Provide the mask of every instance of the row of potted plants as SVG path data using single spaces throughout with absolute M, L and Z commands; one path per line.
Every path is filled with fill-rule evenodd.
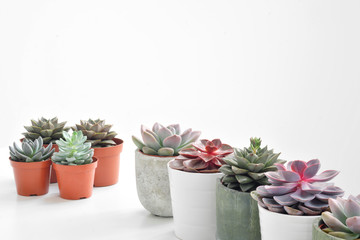
M 43 195 L 48 192 L 49 182 L 53 183 L 58 182 L 61 197 L 67 199 L 76 199 L 87 198 L 91 196 L 93 186 L 99 187 L 112 185 L 118 182 L 120 156 L 123 146 L 123 140 L 116 138 L 116 132 L 110 130 L 112 125 L 105 124 L 104 120 L 95 120 L 81 121 L 72 128 L 72 134 L 68 134 L 69 128 L 65 127 L 66 122 L 59 123 L 57 118 L 50 119 L 41 118 L 38 121 L 32 120 L 32 126 L 25 126 L 27 132 L 22 134 L 26 137 L 20 140 L 22 145 L 18 146 L 15 142 L 10 148 L 10 162 L 14 170 L 15 180 L 18 194 L 24 196 Z
M 173 216 L 176 237 L 186 240 L 192 239 L 201 240 L 218 239 L 222 240 L 241 239 L 248 240 L 271 239 L 358 239 L 360 235 L 360 195 L 356 197 L 351 196 L 346 200 L 341 198 L 344 194 L 343 190 L 328 182 L 340 172 L 333 170 L 327 170 L 317 175 L 320 168 L 320 161 L 316 159 L 308 161 L 290 161 L 285 165 L 286 161 L 278 159 L 280 154 L 261 146 L 261 138 L 250 138 L 250 147 L 241 149 L 233 148 L 217 139 L 210 141 L 204 139 L 196 142 L 200 135 L 199 131 L 193 132 L 190 128 L 182 133 L 178 124 L 165 127 L 157 123 L 151 129 L 141 126 L 142 141 L 133 136 L 133 141 L 138 148 L 135 152 L 137 189 L 139 198 L 145 209 L 158 216 L 168 217 Z

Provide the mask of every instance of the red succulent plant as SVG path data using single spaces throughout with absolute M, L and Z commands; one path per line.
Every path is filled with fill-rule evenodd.
M 224 164 L 223 158 L 229 154 L 233 153 L 233 149 L 230 145 L 224 144 L 219 139 L 215 139 L 211 141 L 204 139 L 196 143 L 192 144 L 195 149 L 191 148 L 184 149 L 179 152 L 180 155 L 170 162 L 170 167 L 174 169 L 181 170 L 189 172 L 212 173 L 219 172 L 219 168 Z

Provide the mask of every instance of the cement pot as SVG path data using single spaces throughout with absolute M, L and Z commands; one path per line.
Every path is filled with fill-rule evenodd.
M 297 216 L 272 212 L 258 205 L 259 210 L 259 214 L 261 233 L 262 240 L 290 240 L 312 240 L 312 225 L 314 220 L 320 216 Z
M 320 226 L 323 224 L 324 224 L 321 217 L 317 217 L 313 222 L 312 229 L 312 239 L 315 240 L 341 240 L 343 239 L 332 236 L 321 230 Z
M 250 195 L 250 193 L 233 190 L 228 188 L 222 184 L 220 179 L 217 180 L 216 197 L 216 220 L 217 232 L 216 236 L 218 240 L 261 240 L 259 217 L 258 204 Z
M 214 240 L 216 233 L 216 180 L 222 176 L 222 173 L 194 173 L 177 170 L 170 168 L 168 164 L 171 196 L 173 208 L 175 235 L 182 240 Z
M 135 150 L 135 159 L 136 181 L 138 197 L 143 207 L 151 213 L 157 216 L 166 217 L 172 217 L 172 210 L 170 193 L 169 180 L 167 166 L 168 162 L 174 159 L 176 156 L 161 156 L 149 155 L 145 154 L 138 150 Z

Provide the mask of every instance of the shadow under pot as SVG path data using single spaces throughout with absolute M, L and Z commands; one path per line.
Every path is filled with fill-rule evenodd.
M 259 205 L 259 216 L 260 220 L 261 236 L 262 240 L 290 240 L 288 239 L 297 240 L 312 240 L 312 225 L 314 220 L 320 216 L 297 216 L 291 215 L 272 212 L 264 208 Z
M 136 182 L 138 197 L 140 201 L 144 208 L 154 215 L 164 217 L 172 217 L 172 211 L 169 181 L 167 166 L 168 162 L 175 159 L 175 156 L 164 156 L 148 155 L 143 153 L 139 150 L 135 150 L 135 162 Z
M 123 149 L 123 140 L 116 138 L 112 139 L 117 145 L 106 147 L 97 147 L 93 148 L 94 150 L 94 157 L 98 159 L 97 166 L 95 173 L 95 177 L 94 184 L 95 187 L 101 187 L 113 185 L 117 183 L 119 178 L 120 158 L 120 154 Z
M 49 181 L 51 161 L 50 159 L 44 161 L 36 162 L 20 162 L 14 161 L 10 159 L 10 163 L 13 168 L 15 181 L 18 195 L 25 196 L 37 196 L 47 194 L 49 189 Z
M 74 200 L 82 199 L 91 197 L 93 189 L 94 182 L 95 170 L 97 166 L 97 158 L 93 157 L 93 162 L 89 164 L 79 165 L 64 165 L 53 163 L 53 166 L 56 172 L 59 190 L 60 192 L 60 197 L 65 199 Z
M 195 173 L 172 169 L 168 164 L 169 177 L 174 221 L 174 225 L 175 235 L 182 240 L 214 240 L 216 233 L 216 180 L 222 176 L 222 173 Z
M 251 196 L 250 193 L 234 190 L 227 187 L 222 184 L 221 179 L 217 179 L 216 196 L 216 221 L 217 229 L 216 238 L 219 240 L 261 240 L 259 217 L 258 204 Z
M 315 219 L 312 226 L 313 228 L 312 232 L 313 236 L 312 239 L 315 240 L 342 240 L 344 239 L 340 238 L 330 235 L 323 231 L 321 227 L 325 225 L 321 217 L 319 217 Z

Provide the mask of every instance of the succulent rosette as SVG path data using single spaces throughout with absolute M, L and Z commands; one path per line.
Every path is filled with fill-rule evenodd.
M 134 143 L 142 153 L 151 155 L 166 156 L 175 156 L 179 155 L 179 151 L 187 148 L 191 146 L 199 137 L 201 133 L 200 131 L 194 131 L 190 128 L 185 130 L 186 131 L 181 132 L 179 124 L 172 124 L 166 127 L 156 122 L 151 129 L 148 128 L 143 125 L 141 127 L 142 142 L 138 137 L 132 136 L 132 139 Z
M 351 240 L 360 238 L 360 194 L 356 197 L 350 195 L 348 199 L 344 199 L 339 197 L 335 199 L 329 199 L 329 204 L 331 212 L 326 211 L 322 213 L 322 218 L 327 227 L 322 230 L 331 235 L 339 238 Z
M 319 215 L 328 208 L 328 200 L 341 196 L 343 196 L 344 192 L 341 188 L 337 187 L 332 183 L 327 182 L 337 176 L 339 172 L 334 170 L 328 170 L 316 175 L 320 168 L 320 162 L 318 159 L 314 159 L 307 162 L 299 160 L 289 162 L 286 167 L 282 164 L 276 164 L 278 171 L 265 173 L 271 185 L 261 186 L 257 187 L 256 191 L 251 194 L 258 202 L 260 206 L 274 212 L 282 213 L 286 213 L 290 215 Z
M 233 153 L 233 149 L 230 145 L 222 144 L 221 139 L 215 139 L 211 141 L 203 139 L 198 142 L 191 145 L 196 149 L 190 148 L 184 149 L 179 152 L 179 156 L 175 158 L 175 160 L 170 162 L 169 166 L 174 169 L 190 172 L 209 173 L 214 173 L 219 172 L 219 168 L 225 163 L 223 159 L 226 156 Z

